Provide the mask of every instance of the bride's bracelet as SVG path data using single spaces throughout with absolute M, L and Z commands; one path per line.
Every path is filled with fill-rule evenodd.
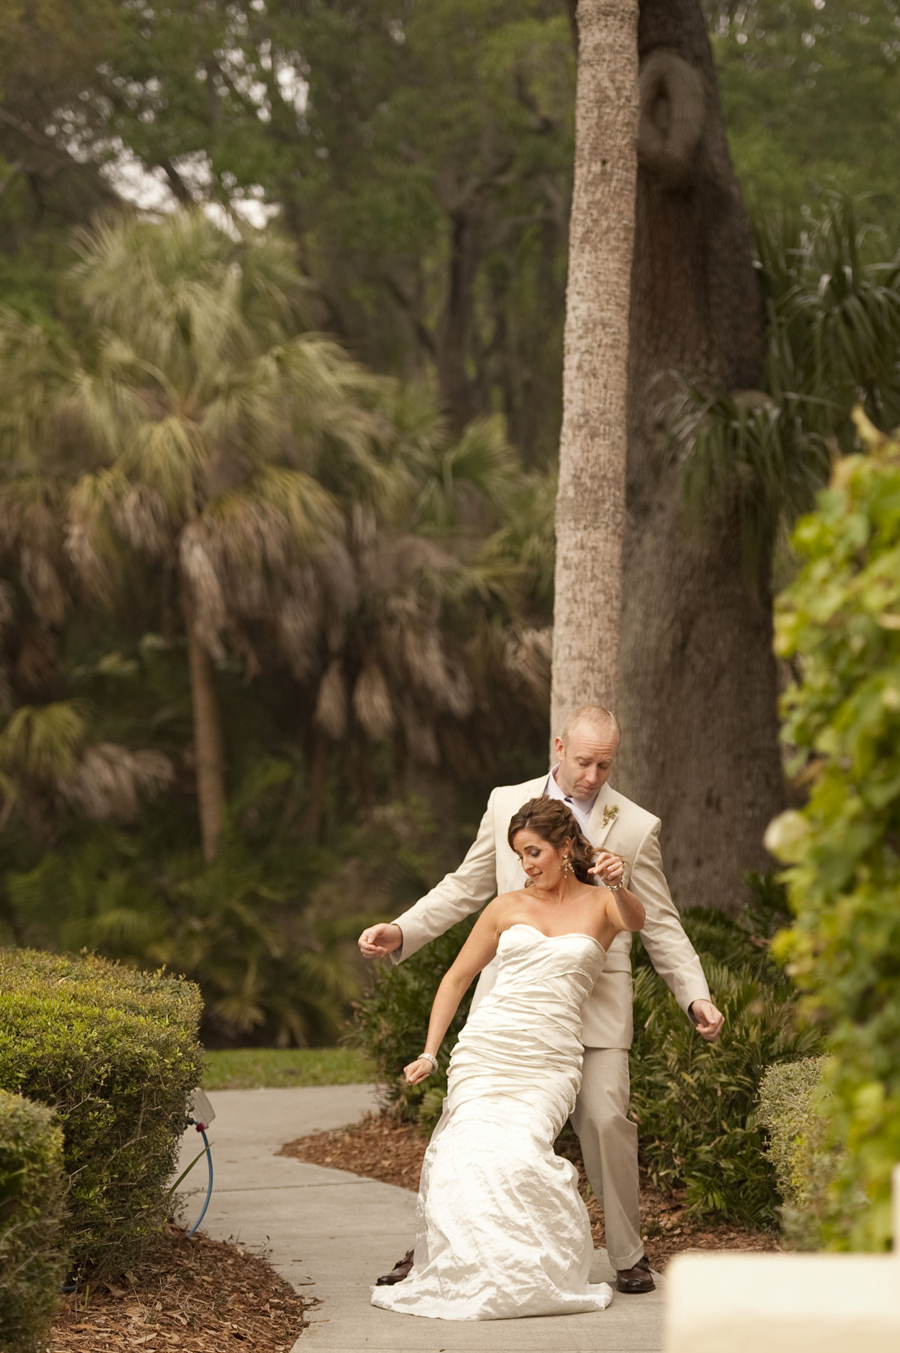
M 416 1060 L 427 1060 L 431 1063 L 433 1071 L 437 1069 L 438 1062 L 436 1057 L 424 1051 Z
M 611 885 L 607 883 L 604 885 L 608 890 L 616 892 L 619 891 L 625 887 L 624 879 L 615 885 Z

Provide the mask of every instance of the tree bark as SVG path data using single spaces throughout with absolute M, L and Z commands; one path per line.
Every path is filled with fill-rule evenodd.
M 306 802 L 302 822 L 302 837 L 318 842 L 321 835 L 323 796 L 328 774 L 329 744 L 326 735 L 314 727 L 310 732 L 307 743 Z
M 439 396 L 453 432 L 459 434 L 479 413 L 475 383 L 469 375 L 467 361 L 472 328 L 473 290 L 477 259 L 476 240 L 479 210 L 477 199 L 449 211 L 449 226 L 450 232 L 445 299 L 435 338 L 435 357 Z
M 197 791 L 203 855 L 208 864 L 215 859 L 223 826 L 226 801 L 224 743 L 212 661 L 206 648 L 197 635 L 194 622 L 194 608 L 188 580 L 181 578 L 181 601 L 185 624 L 189 662 L 195 750 Z
M 666 458 L 667 436 L 659 408 L 673 387 L 673 369 L 737 390 L 760 384 L 764 309 L 753 267 L 751 231 L 729 155 L 708 39 L 699 0 L 642 0 L 639 33 L 642 98 L 629 374 L 627 527 L 623 563 L 621 692 L 617 710 L 625 731 L 615 774 L 617 787 L 662 818 L 665 867 L 677 903 L 735 909 L 741 901 L 740 872 L 768 866 L 761 839 L 766 823 L 782 804 L 783 782 L 777 742 L 776 673 L 772 654 L 768 548 L 762 544 L 763 567 L 751 578 L 728 504 L 711 514 L 701 533 L 685 524 L 679 468 Z
M 574 708 L 588 701 L 611 705 L 617 682 L 622 543 L 625 524 L 626 413 L 630 286 L 634 231 L 637 120 L 638 116 L 637 0 L 579 0 L 577 12 L 579 43 L 576 108 L 575 170 L 571 222 L 564 352 L 563 407 L 556 523 L 557 543 L 551 726 L 555 732 Z

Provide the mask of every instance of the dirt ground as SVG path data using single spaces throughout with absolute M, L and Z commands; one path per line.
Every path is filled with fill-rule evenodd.
M 139 1274 L 126 1273 L 115 1281 L 84 1285 L 70 1296 L 51 1331 L 49 1353 L 98 1353 L 102 1350 L 140 1350 L 145 1353 L 177 1348 L 179 1353 L 217 1353 L 244 1348 L 255 1353 L 288 1353 L 306 1323 L 305 1312 L 312 1303 L 296 1293 L 261 1256 L 231 1244 L 213 1241 L 200 1234 L 188 1239 L 183 1229 L 171 1226 L 158 1252 L 143 1263 Z
M 369 1114 L 351 1128 L 313 1134 L 285 1144 L 281 1153 L 308 1162 L 344 1170 L 416 1191 L 427 1139 L 414 1126 L 388 1117 Z M 683 1199 L 660 1192 L 646 1176 L 641 1179 L 641 1205 L 646 1253 L 654 1269 L 661 1272 L 674 1255 L 691 1250 L 774 1251 L 781 1248 L 776 1234 L 731 1224 L 714 1224 L 687 1216 Z M 605 1246 L 602 1214 L 593 1196 L 586 1201 L 596 1247 Z M 558 1149 L 578 1166 L 583 1197 L 589 1190 L 577 1152 L 575 1139 L 558 1145 Z M 385 1256 L 387 1269 L 401 1255 Z

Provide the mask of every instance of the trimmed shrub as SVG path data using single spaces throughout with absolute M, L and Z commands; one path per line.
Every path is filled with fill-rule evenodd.
M 816 1250 L 822 1223 L 833 1209 L 828 1192 L 842 1164 L 841 1153 L 830 1147 L 828 1115 L 823 1106 L 823 1076 L 828 1058 L 816 1057 L 771 1067 L 764 1076 L 760 1088 L 759 1120 L 769 1136 L 768 1154 L 775 1171 L 777 1188 L 782 1200 L 782 1230 L 787 1247 L 796 1250 Z
M 900 441 L 882 438 L 857 414 L 858 430 L 870 453 L 839 460 L 814 513 L 801 520 L 792 538 L 803 568 L 778 601 L 775 644 L 779 655 L 793 664 L 797 680 L 783 696 L 784 738 L 809 797 L 803 809 L 780 815 L 768 830 L 767 845 L 789 868 L 785 874 L 795 921 L 776 949 L 807 993 L 803 1011 L 827 1032 L 831 1057 L 825 1075 L 832 1140 L 846 1149 L 833 1191 L 837 1208 L 823 1222 L 819 1241 L 829 1247 L 876 1250 L 889 1247 L 891 1234 L 891 1169 L 900 1157 L 900 749 Z
M 187 1097 L 201 1075 L 201 1051 L 197 1038 L 201 999 L 195 985 L 182 980 L 127 969 L 93 956 L 56 955 L 27 950 L 0 949 L 0 1087 L 57 1109 L 65 1137 L 64 1167 L 68 1178 L 66 1237 L 74 1263 L 93 1266 L 99 1275 L 117 1273 L 134 1264 L 161 1230 L 172 1203 L 165 1190 L 175 1168 L 180 1138 L 188 1122 Z
M 43 1337 L 60 1301 L 66 1258 L 61 1231 L 64 1187 L 62 1131 L 53 1110 L 0 1090 L 0 1347 L 7 1353 L 33 1353 L 43 1345 Z

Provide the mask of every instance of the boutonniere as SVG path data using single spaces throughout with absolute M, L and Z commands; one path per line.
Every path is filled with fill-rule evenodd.
M 619 811 L 619 805 L 614 804 L 604 806 L 602 821 L 602 828 L 606 828 L 617 818 Z

